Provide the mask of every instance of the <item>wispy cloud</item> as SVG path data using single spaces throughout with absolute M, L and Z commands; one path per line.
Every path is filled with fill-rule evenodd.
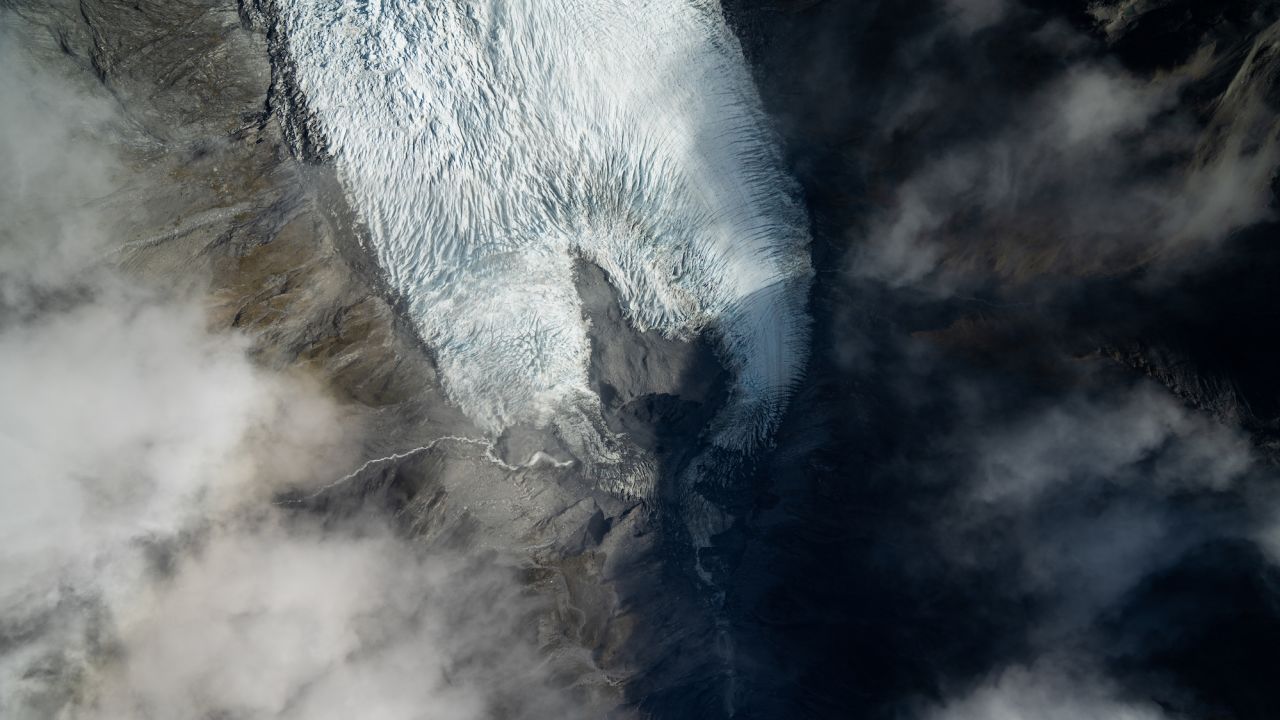
M 927 714 L 928 720 L 1164 720 L 1168 717 L 1156 705 L 1140 700 L 1125 699 L 1112 684 L 1078 668 L 1059 663 L 1045 662 L 1031 667 L 1015 666 L 1005 670 L 969 694 Z
M 1099 55 L 1092 41 L 1064 24 L 1050 21 L 1027 38 L 1024 52 L 1053 54 L 1062 68 L 1016 85 L 995 102 L 975 126 L 952 128 L 945 140 L 929 147 L 922 164 L 888 190 L 886 200 L 868 221 L 848 267 L 855 276 L 946 294 L 993 279 L 1024 280 L 1046 273 L 1085 274 L 1114 273 L 1217 243 L 1234 231 L 1271 216 L 1269 181 L 1280 158 L 1280 123 L 1265 109 L 1274 29 L 1264 32 L 1241 62 L 1207 45 L 1177 68 L 1145 75 Z M 937 116 L 955 112 L 953 94 L 929 92 L 941 80 L 937 69 L 918 62 L 903 87 L 878 115 L 876 132 L 888 143 L 912 136 L 918 126 L 938 123 Z M 1183 98 L 1185 90 L 1232 61 L 1236 76 L 1208 121 L 1196 115 L 1202 110 Z M 915 52 L 931 58 L 935 47 L 952 47 L 970 33 L 972 8 L 961 2 L 942 25 L 924 35 Z M 995 62 L 978 43 L 956 62 L 976 66 Z M 1002 6 L 989 23 L 1020 17 L 1026 9 Z M 968 70 L 980 76 L 1000 72 L 994 68 Z
M 14 38 L 0 40 L 0 151 L 7 168 L 0 182 L 0 385 L 0 615 L 0 712 L 4 717 L 325 718 L 395 718 L 579 717 L 584 710 L 554 683 L 537 636 L 545 609 L 516 582 L 515 564 L 500 555 L 434 551 L 375 521 L 325 524 L 271 504 L 279 491 L 319 488 L 359 462 L 360 425 L 303 374 L 265 370 L 250 361 L 248 337 L 211 328 L 201 293 L 176 294 L 112 266 L 119 237 L 115 192 L 137 171 L 112 150 L 121 123 L 110 100 L 27 61 Z
M 983 502 L 1027 504 L 1064 485 L 1104 482 L 1131 486 L 1141 484 L 1168 493 L 1186 490 L 1225 490 L 1253 464 L 1252 449 L 1246 436 L 1189 410 L 1163 389 L 1145 383 L 1130 391 L 1102 399 L 1074 396 L 977 440 L 979 458 L 977 495 Z

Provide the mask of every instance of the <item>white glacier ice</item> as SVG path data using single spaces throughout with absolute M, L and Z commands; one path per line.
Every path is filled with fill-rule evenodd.
M 805 305 L 811 275 L 806 216 L 769 132 L 741 50 L 713 0 L 278 0 L 294 74 L 381 266 L 438 361 L 446 394 L 480 425 L 495 434 L 518 422 L 553 427 L 602 467 L 628 463 L 620 443 L 602 428 L 599 402 L 588 384 L 589 340 L 573 278 L 576 258 L 604 268 L 632 325 L 679 338 L 711 331 L 734 378 L 731 397 L 707 439 L 736 455 L 748 453 L 770 435 L 806 360 L 808 323 Z M 643 492 L 644 479 L 634 474 L 607 482 L 623 492 Z

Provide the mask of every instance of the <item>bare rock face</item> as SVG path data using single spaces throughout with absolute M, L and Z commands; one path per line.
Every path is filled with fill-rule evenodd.
M 213 324 L 250 330 L 258 356 L 271 368 L 305 365 L 318 370 L 337 394 L 375 408 L 406 402 L 432 373 L 412 337 L 397 329 L 390 305 L 377 293 L 376 276 L 360 264 L 355 231 L 327 172 L 293 161 L 276 122 L 266 38 L 244 27 L 237 9 L 228 3 L 88 2 L 20 5 L 15 10 L 36 53 L 98 81 L 115 102 L 124 125 L 115 143 L 129 169 L 129 180 L 107 204 L 120 241 L 115 260 L 128 271 L 157 283 L 208 287 Z M 344 352 L 355 343 L 370 348 L 357 359 Z

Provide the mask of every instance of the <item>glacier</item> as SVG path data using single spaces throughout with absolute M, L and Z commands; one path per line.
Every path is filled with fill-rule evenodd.
M 599 265 L 614 285 L 626 319 L 636 328 L 683 339 L 710 332 L 733 376 L 729 399 L 706 435 L 718 455 L 745 456 L 768 440 L 806 363 L 809 325 L 806 303 L 812 275 L 807 216 L 768 125 L 737 40 L 725 24 L 718 1 L 691 0 L 279 0 L 276 5 L 296 83 L 382 270 L 437 360 L 445 393 L 481 427 L 494 434 L 519 423 L 555 428 L 609 490 L 643 496 L 653 484 L 650 463 L 607 430 L 587 374 L 591 348 L 573 273 L 580 259 Z

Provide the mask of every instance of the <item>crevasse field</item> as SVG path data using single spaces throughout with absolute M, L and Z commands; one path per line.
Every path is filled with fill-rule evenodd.
M 805 361 L 808 327 L 805 305 L 810 278 L 807 219 L 770 134 L 739 46 L 725 25 L 718 3 L 699 0 L 300 0 L 280 5 L 297 79 L 385 272 L 438 361 L 446 393 L 479 425 L 495 434 L 517 422 L 554 427 L 600 470 L 602 484 L 619 492 L 644 494 L 647 475 L 601 424 L 599 401 L 588 384 L 589 340 L 573 276 L 577 259 L 599 264 L 619 293 L 625 316 L 637 328 L 682 338 L 712 332 L 734 377 L 731 398 L 709 434 L 713 445 L 732 454 L 748 453 L 771 434 Z

